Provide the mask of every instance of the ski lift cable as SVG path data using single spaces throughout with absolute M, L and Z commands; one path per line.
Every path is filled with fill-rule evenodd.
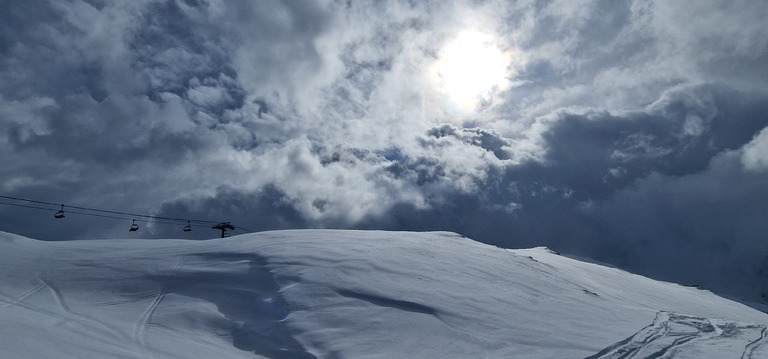
M 121 220 L 127 220 L 127 217 L 120 217 L 108 215 L 99 214 L 82 212 L 76 211 L 70 211 L 72 210 L 66 212 L 76 214 L 96 217 L 112 219 Z M 134 221 L 147 223 L 160 224 L 177 225 L 180 223 L 174 222 L 160 221 L 149 219 L 143 219 L 139 218 Z
M 219 223 L 218 221 L 200 220 L 183 218 L 167 217 L 140 214 L 107 210 L 92 208 L 68 205 L 64 205 L 68 208 L 96 212 L 120 215 L 134 217 L 146 218 L 154 220 L 163 220 L 170 221 L 189 222 L 199 224 L 214 224 Z M 62 204 L 28 199 L 2 195 L 0 195 L 1 198 L 32 203 L 56 206 L 62 206 Z M 40 209 L 52 210 L 53 209 L 41 208 L 37 208 Z M 69 210 L 70 213 L 77 213 Z M 82 215 L 86 213 L 78 213 Z
M 63 218 L 62 212 L 96 217 L 120 220 L 133 219 L 137 221 L 156 224 L 179 225 L 179 222 L 187 222 L 185 228 L 191 231 L 191 225 L 206 225 L 223 223 L 219 221 L 201 220 L 172 217 L 167 217 L 148 215 L 132 213 L 69 205 L 9 196 L 4 195 L 0 195 L 0 198 L 42 205 L 56 206 L 58 208 L 47 208 L 39 206 L 21 204 L 17 203 L 0 202 L 0 205 L 4 205 L 27 208 L 43 210 L 60 213 L 62 213 L 62 216 L 56 218 Z M 237 229 L 230 229 L 237 232 L 242 231 L 246 233 L 252 233 L 256 231 L 237 225 Z M 64 212 L 64 207 L 68 208 Z
M 54 212 L 58 211 L 58 209 L 54 209 L 41 207 L 37 206 L 27 205 L 15 203 L 0 202 L 0 205 L 5 205 L 19 207 L 35 209 L 44 210 Z
M 77 211 L 67 210 L 66 213 L 70 213 L 75 214 L 95 217 L 112 219 L 119 220 L 123 220 L 130 219 L 125 216 L 121 217 L 110 215 Z M 2 202 L 0 202 L 0 205 L 4 205 L 18 207 L 34 209 L 43 210 L 51 212 L 55 212 L 59 210 L 55 209 L 47 208 L 37 206 L 33 206 L 21 204 Z M 178 225 L 178 222 L 160 221 L 149 218 L 140 218 L 135 221 L 141 222 L 157 224 Z
M 245 232 L 246 233 L 252 233 L 256 232 L 256 231 L 246 228 L 242 226 L 238 225 L 234 231 L 236 231 L 240 230 Z
M 57 209 L 45 208 L 43 207 L 27 205 L 14 203 L 0 202 L 0 205 L 4 205 L 18 207 L 34 209 L 45 210 L 50 212 L 54 212 L 58 211 Z M 68 210 L 66 213 L 70 213 L 89 216 L 104 218 L 116 219 L 121 220 L 125 220 L 125 217 L 121 217 L 92 213 L 73 211 Z

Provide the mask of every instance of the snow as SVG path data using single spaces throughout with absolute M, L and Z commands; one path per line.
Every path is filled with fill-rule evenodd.
M 5 358 L 413 358 L 620 358 L 768 358 L 767 314 L 699 289 L 651 280 L 616 269 L 557 255 L 545 248 L 508 250 L 482 244 L 452 233 L 311 230 L 265 232 L 205 241 L 175 240 L 92 240 L 45 242 L 0 232 L 0 347 Z

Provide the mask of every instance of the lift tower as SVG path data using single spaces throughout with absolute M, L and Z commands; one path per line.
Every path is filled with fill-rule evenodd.
M 227 232 L 228 228 L 230 230 L 235 230 L 235 227 L 230 223 L 232 222 L 222 222 L 210 228 L 221 230 L 221 238 L 229 237 L 230 236 Z

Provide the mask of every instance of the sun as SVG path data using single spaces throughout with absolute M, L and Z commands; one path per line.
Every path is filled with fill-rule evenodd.
M 509 86 L 510 70 L 510 57 L 497 47 L 492 36 L 476 31 L 466 31 L 458 34 L 456 38 L 443 48 L 438 55 L 438 59 L 434 70 L 440 91 L 449 98 L 452 103 L 463 110 L 473 110 L 481 100 L 486 98 L 496 91 L 502 90 Z

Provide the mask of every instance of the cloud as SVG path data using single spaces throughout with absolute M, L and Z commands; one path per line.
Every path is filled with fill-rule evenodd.
M 768 129 L 765 128 L 757 134 L 753 140 L 743 146 L 743 154 L 741 160 L 745 169 L 752 171 L 762 171 L 768 168 Z
M 761 176 L 744 170 L 738 163 L 738 150 L 717 156 L 706 170 L 695 174 L 679 177 L 654 174 L 636 182 L 606 202 L 585 209 L 587 216 L 598 221 L 605 232 L 613 234 L 605 237 L 621 242 L 609 246 L 624 252 L 624 263 L 632 268 L 641 268 L 650 274 L 670 280 L 692 284 L 701 280 L 717 284 L 715 288 L 734 295 L 738 294 L 754 301 L 760 301 L 759 291 L 765 292 L 766 286 L 757 285 L 757 276 L 765 266 L 764 259 L 768 249 L 762 238 L 767 228 L 761 215 L 763 203 L 755 199 L 764 195 L 768 189 L 762 182 Z M 676 272 L 667 272 L 670 263 L 675 263 Z
M 749 1 L 682 4 L 645 0 L 626 2 L 574 1 L 398 1 L 392 2 L 288 1 L 140 1 L 117 3 L 95 1 L 37 2 L 11 1 L 0 18 L 0 145 L 0 191 L 14 196 L 132 212 L 221 220 L 253 230 L 316 227 L 453 230 L 489 243 L 513 247 L 542 245 L 599 259 L 659 277 L 704 285 L 756 299 L 764 288 L 741 292 L 760 270 L 766 251 L 757 238 L 766 230 L 757 217 L 767 208 L 757 200 L 764 191 L 768 90 L 765 85 L 768 33 L 760 20 L 768 15 L 768 5 Z M 488 34 L 511 60 L 509 86 L 489 90 L 474 109 L 459 111 L 440 88 L 434 70 L 444 47 L 465 30 Z M 67 218 L 67 222 L 35 227 L 32 212 L 1 206 L 3 229 L 48 239 L 89 238 L 124 235 L 125 222 Z M 154 224 L 141 227 L 146 236 L 179 236 L 178 228 Z

